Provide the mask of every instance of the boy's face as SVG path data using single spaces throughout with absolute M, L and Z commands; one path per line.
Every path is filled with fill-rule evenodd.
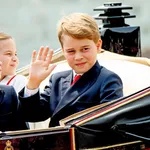
M 72 38 L 72 37 L 67 35 L 63 35 L 63 41 L 62 39 L 63 46 L 62 51 L 63 49 L 63 53 L 70 67 L 78 74 L 82 74 L 86 72 L 90 69 L 92 68 L 96 61 L 97 57 L 97 53 L 101 47 L 102 42 L 100 39 L 99 41 L 96 45 L 93 40 L 85 39 L 78 39 Z
M 5 40 L 1 40 L 0 43 L 0 60 L 2 63 L 1 70 L 2 68 L 2 79 L 7 75 L 11 75 L 15 74 L 16 70 L 17 67 L 19 62 L 17 56 L 16 47 L 15 42 L 11 39 L 7 39 Z

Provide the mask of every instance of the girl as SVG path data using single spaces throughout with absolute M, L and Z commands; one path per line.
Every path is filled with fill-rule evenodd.
M 11 36 L 1 32 L 0 35 L 0 60 L 2 63 L 2 71 L 1 75 L 0 84 L 7 85 L 12 85 L 15 89 L 17 94 L 22 88 L 23 88 L 26 83 L 26 77 L 22 75 L 16 75 L 16 68 L 18 67 L 19 61 L 17 55 L 16 45 L 15 42 Z

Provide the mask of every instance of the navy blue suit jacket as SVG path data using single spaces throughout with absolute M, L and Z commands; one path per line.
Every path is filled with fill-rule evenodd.
M 59 120 L 60 120 L 72 114 L 93 106 L 102 103 L 117 99 L 123 96 L 122 86 L 122 82 L 119 76 L 113 72 L 112 72 L 108 70 L 102 66 L 101 67 L 97 61 L 94 66 L 87 72 L 83 74 L 79 80 L 72 86 L 70 86 L 73 76 L 73 71 L 71 70 L 61 72 L 53 74 L 50 79 L 48 84 L 45 88 L 44 92 L 40 94 L 38 93 L 29 97 L 23 98 L 24 89 L 19 93 L 19 97 L 21 102 L 23 113 L 26 120 L 27 121 L 41 121 L 51 117 L 51 119 L 50 126 L 54 126 L 59 125 Z
M 0 131 L 7 131 L 20 130 L 27 129 L 27 128 L 26 124 L 21 115 L 19 107 L 19 102 L 15 91 L 13 87 L 12 86 L 0 85 Z

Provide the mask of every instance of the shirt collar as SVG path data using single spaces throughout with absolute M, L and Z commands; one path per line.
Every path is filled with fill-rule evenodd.
M 75 75 L 81 75 L 82 76 L 84 74 L 79 74 L 75 73 L 74 69 L 73 71 L 73 77 L 74 79 Z

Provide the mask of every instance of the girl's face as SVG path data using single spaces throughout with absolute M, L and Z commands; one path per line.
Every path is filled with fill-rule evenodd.
M 19 61 L 17 55 L 16 47 L 15 43 L 13 39 L 8 39 L 4 40 L 0 40 L 0 60 L 2 63 L 2 68 L 1 66 L 2 71 L 1 76 L 1 81 L 5 76 L 10 75 L 14 75 L 16 71 L 16 69 L 18 65 Z

